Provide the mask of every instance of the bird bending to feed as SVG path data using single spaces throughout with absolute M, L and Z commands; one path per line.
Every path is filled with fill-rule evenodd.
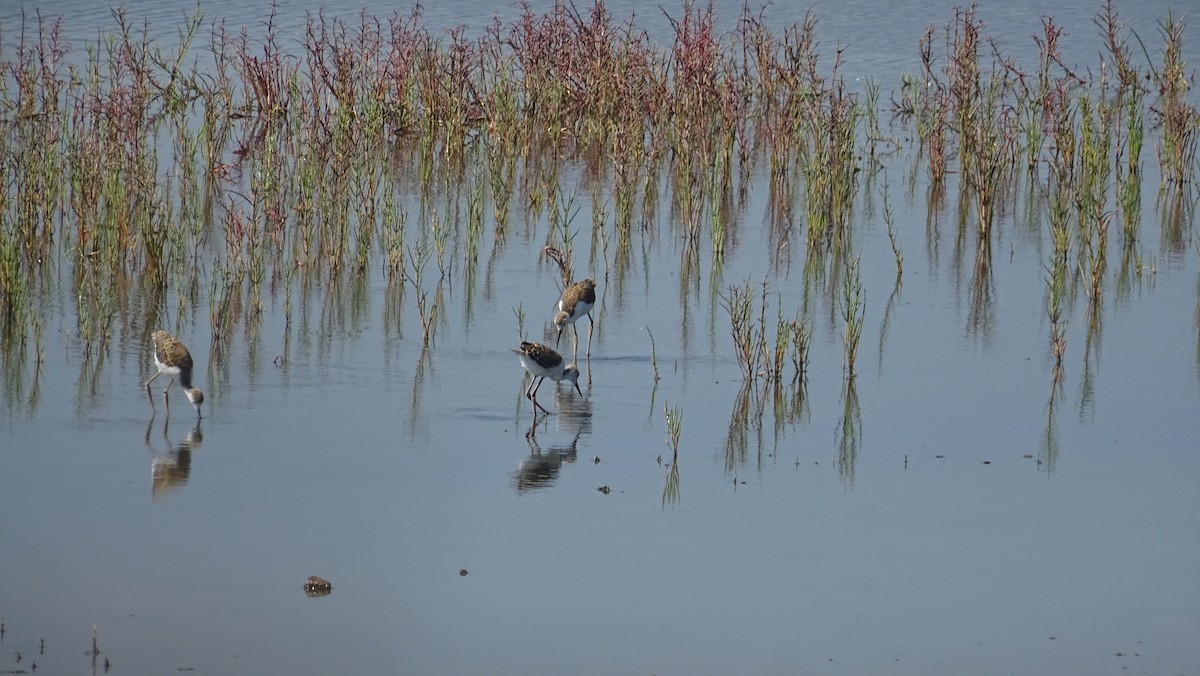
M 537 408 L 548 414 L 548 410 L 541 406 L 536 399 L 537 391 L 544 379 L 549 378 L 557 383 L 563 380 L 571 381 L 582 398 L 583 394 L 578 385 L 579 369 L 573 364 L 567 365 L 561 355 L 554 350 L 542 344 L 522 341 L 518 349 L 512 351 L 519 356 L 522 366 L 534 377 L 524 395 L 532 402 L 532 409 L 536 417 Z
M 201 406 L 204 400 L 203 392 L 192 386 L 193 359 L 183 343 L 166 331 L 158 330 L 152 334 L 153 357 L 157 372 L 145 384 L 148 399 L 154 410 L 154 402 L 150 392 L 151 384 L 161 375 L 166 374 L 170 379 L 163 393 L 164 405 L 169 416 L 169 404 L 168 391 L 177 376 L 190 403 L 195 407 L 198 418 L 202 417 Z
M 553 322 L 558 331 L 556 346 L 561 342 L 561 336 L 565 325 L 570 324 L 574 330 L 575 338 L 574 356 L 577 360 L 578 340 L 578 332 L 575 322 L 586 315 L 589 320 L 588 343 L 585 355 L 590 358 L 590 347 L 594 322 L 591 315 L 596 299 L 594 280 L 589 278 L 572 284 L 566 288 L 558 302 L 558 311 L 554 317 Z

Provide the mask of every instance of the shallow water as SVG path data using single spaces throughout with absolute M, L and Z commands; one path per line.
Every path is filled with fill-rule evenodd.
M 877 193 L 863 189 L 857 234 L 868 308 L 854 392 L 845 390 L 839 310 L 822 294 L 809 300 L 815 336 L 803 400 L 785 399 L 782 414 L 760 389 L 745 398 L 706 248 L 699 273 L 685 279 L 672 227 L 634 236 L 634 265 L 612 276 L 579 245 L 576 264 L 600 282 L 591 359 L 581 362 L 583 400 L 567 385 L 544 384 L 538 397 L 554 414 L 533 424 L 517 358 L 519 306 L 533 338 L 550 323 L 558 273 L 537 259 L 547 225 L 517 231 L 474 285 L 454 274 L 445 282 L 446 313 L 432 349 L 423 353 L 415 301 L 405 300 L 399 330 L 391 322 L 383 273 L 269 295 L 259 331 L 238 330 L 225 361 L 212 359 L 205 308 L 192 311 L 179 335 L 192 349 L 207 398 L 201 422 L 173 387 L 173 413 L 152 415 L 141 386 L 151 372 L 140 326 L 124 329 L 101 359 L 82 360 L 71 306 L 45 321 L 46 363 L 6 368 L 0 431 L 0 647 L 49 674 L 87 670 L 93 632 L 112 673 L 658 673 L 1199 673 L 1200 461 L 1194 444 L 1200 397 L 1197 252 L 1190 224 L 1181 248 L 1161 237 L 1149 186 L 1140 249 L 1156 265 L 1118 292 L 1114 255 L 1100 329 L 1089 342 L 1083 292 L 1070 307 L 1063 385 L 1055 391 L 1044 301 L 1046 233 L 1021 226 L 1019 205 L 996 228 L 991 276 L 976 279 L 973 250 L 956 255 L 952 196 L 936 232 L 927 227 L 924 189 L 902 190 L 911 158 L 901 155 L 885 168 L 906 266 L 899 287 Z M 828 45 L 849 45 L 850 68 L 892 84 L 914 61 L 922 27 L 951 20 L 952 4 L 926 3 L 900 10 L 871 2 L 815 7 Z M 769 276 L 786 315 L 804 305 L 802 250 L 782 270 L 770 266 L 764 181 L 742 214 L 717 289 Z M 980 7 L 992 30 L 1023 36 L 1038 30 L 1035 9 Z M 111 14 L 73 3 L 38 3 L 44 14 L 63 13 L 84 37 L 110 25 Z M 428 24 L 486 21 L 492 11 L 458 5 L 424 13 Z M 683 425 L 675 477 L 671 473 L 663 406 L 680 406 Z M 213 3 L 205 13 L 254 26 L 261 7 Z M 172 31 L 180 6 L 160 3 L 130 11 Z M 1095 48 L 1089 5 L 1059 18 Z M 313 573 L 334 583 L 330 596 L 309 599 L 301 585 Z M 1124 10 L 1148 27 L 1166 12 L 1140 5 Z M 52 273 L 70 288 L 66 261 Z M 285 324 L 285 294 L 292 294 L 292 324 Z M 660 15 L 646 11 L 646 23 L 663 31 Z

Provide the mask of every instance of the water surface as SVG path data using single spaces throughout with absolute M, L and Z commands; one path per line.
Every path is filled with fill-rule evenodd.
M 990 277 L 977 280 L 971 251 L 956 256 L 953 203 L 930 224 L 923 189 L 903 189 L 912 158 L 901 150 L 875 180 L 889 183 L 905 266 L 899 285 L 876 190 L 863 190 L 856 224 L 867 304 L 857 377 L 847 390 L 838 309 L 827 297 L 805 298 L 802 250 L 778 267 L 767 230 L 766 181 L 757 182 L 722 270 L 714 272 L 706 249 L 698 275 L 685 278 L 680 243 L 666 224 L 634 236 L 634 263 L 618 277 L 588 255 L 588 207 L 582 208 L 577 263 L 600 283 L 592 357 L 581 364 L 583 401 L 568 387 L 542 386 L 539 400 L 556 414 L 533 422 L 514 348 L 521 337 L 514 309 L 524 309 L 526 335 L 542 338 L 558 293 L 557 272 L 538 260 L 548 224 L 519 229 L 474 285 L 454 274 L 445 283 L 446 314 L 433 347 L 424 351 L 412 296 L 393 325 L 383 271 L 269 295 L 259 330 L 239 328 L 223 361 L 212 356 L 206 308 L 168 308 L 198 365 L 206 416 L 197 422 L 175 387 L 173 415 L 152 414 L 141 385 L 151 372 L 141 326 L 121 327 L 100 360 L 82 358 L 69 292 L 44 322 L 47 351 L 38 371 L 28 350 L 7 366 L 0 430 L 0 646 L 48 674 L 88 670 L 93 629 L 111 673 L 656 673 L 1196 673 L 1200 662 L 1200 506 L 1195 422 L 1200 405 L 1197 250 L 1189 222 L 1181 248 L 1161 236 L 1149 179 L 1140 251 L 1154 265 L 1117 292 L 1115 256 L 1099 330 L 1090 337 L 1083 292 L 1070 304 L 1063 378 L 1055 384 L 1045 308 L 1046 227 L 1025 228 L 1018 206 L 999 219 Z M 779 413 L 761 387 L 745 396 L 718 291 L 766 276 L 786 315 L 809 306 L 815 332 L 806 388 Z M 827 48 L 845 45 L 848 77 L 878 77 L 888 90 L 917 65 L 915 45 L 924 27 L 952 20 L 954 3 L 853 3 L 813 4 Z M 65 16 L 69 35 L 85 41 L 112 26 L 109 10 L 67 1 L 10 6 L 0 13 L 7 54 L 19 9 Z M 988 30 L 1017 45 L 1039 29 L 1037 4 L 980 5 Z M 481 29 L 495 13 L 508 22 L 519 8 L 458 3 L 425 9 L 425 23 Z M 1099 52 L 1090 3 L 1059 9 L 1079 59 Z M 204 15 L 258 31 L 263 3 L 210 3 Z M 128 9 L 169 37 L 188 4 L 150 3 Z M 357 6 L 300 4 L 279 11 L 285 33 L 301 27 L 306 10 L 356 16 Z M 663 409 L 680 406 L 684 424 L 673 477 Z M 1167 4 L 1122 7 L 1148 38 Z M 670 29 L 660 11 L 639 10 L 638 23 L 660 39 Z M 330 596 L 309 599 L 301 586 L 314 573 L 334 583 Z M 805 8 L 771 5 L 770 20 L 786 26 Z M 60 289 L 70 290 L 70 261 L 49 263 Z M 561 181 L 583 183 L 582 171 L 569 165 Z

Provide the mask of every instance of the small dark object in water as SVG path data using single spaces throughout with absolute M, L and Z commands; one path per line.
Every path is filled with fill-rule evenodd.
M 467 569 L 463 568 L 464 569 L 460 569 L 459 574 L 461 576 L 467 576 L 469 573 Z
M 600 486 L 597 490 L 607 495 L 608 494 L 610 493 L 612 489 L 607 485 L 602 485 L 604 486 Z
M 332 589 L 332 585 L 328 580 L 316 575 L 307 577 L 304 587 L 306 595 L 313 597 L 325 596 L 331 593 Z
M 594 464 L 599 464 L 601 461 L 602 460 L 598 457 L 600 456 L 595 456 L 593 459 Z

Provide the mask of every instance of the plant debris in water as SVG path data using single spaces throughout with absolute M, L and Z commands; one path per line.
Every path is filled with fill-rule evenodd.
M 304 584 L 304 589 L 307 596 L 312 597 L 317 597 L 329 595 L 332 590 L 332 584 L 327 580 L 319 576 L 314 575 L 308 577 Z

